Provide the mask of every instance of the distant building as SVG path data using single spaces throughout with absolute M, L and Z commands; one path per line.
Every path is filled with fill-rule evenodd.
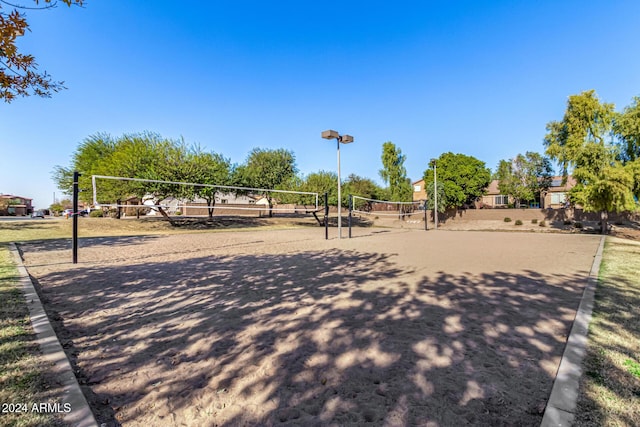
M 496 208 L 507 208 L 510 202 L 509 196 L 502 194 L 498 188 L 499 180 L 492 180 L 487 188 L 485 195 L 482 196 L 481 202 L 483 207 Z
M 576 185 L 576 180 L 571 176 L 567 177 L 567 180 L 565 184 L 562 183 L 564 177 L 560 176 L 554 176 L 548 191 L 544 194 L 542 207 L 547 208 L 557 208 L 566 207 L 568 200 L 568 191 Z
M 542 193 L 540 198 L 530 202 L 534 205 L 530 207 L 549 208 L 560 208 L 565 207 L 568 200 L 568 191 L 576 185 L 574 177 L 568 176 L 566 184 L 562 184 L 563 176 L 553 176 L 550 187 L 547 191 Z M 503 208 L 507 207 L 515 201 L 507 195 L 501 193 L 498 187 L 499 181 L 494 179 L 487 189 L 486 193 L 482 198 L 482 202 L 483 206 L 493 208 Z
M 421 179 L 412 183 L 413 191 L 413 201 L 422 201 L 427 199 L 427 195 L 426 190 L 425 183 L 424 179 Z
M 22 216 L 31 215 L 33 211 L 32 202 L 33 199 L 25 197 L 13 195 L 5 194 L 0 194 L 0 216 Z
M 561 208 L 566 206 L 568 199 L 568 191 L 576 185 L 574 177 L 568 176 L 566 184 L 562 184 L 563 176 L 553 176 L 549 189 L 545 192 L 543 192 L 540 198 L 535 200 L 525 202 L 531 202 L 526 206 L 544 208 Z M 489 208 L 505 208 L 514 202 L 509 196 L 501 193 L 498 186 L 499 180 L 492 180 L 481 199 L 481 203 L 476 203 L 477 207 L 483 206 Z M 424 178 L 412 183 L 413 187 L 413 201 L 426 200 L 428 197 L 426 191 Z

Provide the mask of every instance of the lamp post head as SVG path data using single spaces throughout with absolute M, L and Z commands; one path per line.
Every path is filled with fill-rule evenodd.
M 340 137 L 340 142 L 345 144 L 350 143 L 352 143 L 354 140 L 353 136 L 349 135 L 344 135 Z
M 337 139 L 339 138 L 339 134 L 337 131 L 331 130 L 325 130 L 327 131 L 323 131 L 321 135 L 323 139 Z

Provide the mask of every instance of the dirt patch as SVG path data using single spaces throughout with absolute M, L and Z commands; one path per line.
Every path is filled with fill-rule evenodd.
M 27 269 L 37 281 L 66 351 L 72 356 L 99 422 L 114 425 L 306 425 L 539 425 L 599 240 L 598 236 L 539 233 L 426 232 L 418 230 L 357 229 L 353 239 L 324 238 L 323 229 L 308 228 L 296 230 L 206 233 L 161 236 L 81 239 L 80 264 L 70 264 L 70 249 L 66 241 L 35 242 L 21 245 Z

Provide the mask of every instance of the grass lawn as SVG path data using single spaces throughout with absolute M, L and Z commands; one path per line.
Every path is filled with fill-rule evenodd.
M 640 305 L 640 242 L 612 238 L 608 238 L 606 243 L 596 291 L 593 317 L 590 325 L 587 352 L 578 403 L 576 425 L 613 426 L 640 426 L 640 317 L 637 312 Z
M 0 425 L 7 426 L 49 426 L 62 425 L 60 421 L 53 415 L 42 414 L 31 411 L 33 404 L 46 403 L 55 403 L 47 393 L 48 385 L 41 374 L 42 370 L 38 357 L 39 351 L 30 323 L 27 307 L 23 296 L 17 285 L 18 279 L 17 270 L 12 260 L 7 246 L 0 243 L 0 402 L 2 406 L 0 416 Z M 17 410 L 25 411 L 23 404 L 27 405 L 25 413 L 18 413 Z M 4 405 L 19 404 L 17 408 Z

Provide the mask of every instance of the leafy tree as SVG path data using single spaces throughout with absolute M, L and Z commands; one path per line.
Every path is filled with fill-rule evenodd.
M 447 208 L 457 208 L 474 201 L 483 195 L 491 180 L 491 172 L 485 165 L 485 163 L 471 156 L 448 152 L 443 154 L 436 160 L 437 172 L 437 181 L 443 183 L 444 187 L 444 196 L 442 198 Z M 431 163 L 428 168 L 424 173 L 424 177 L 425 183 L 430 183 L 434 181 L 434 167 Z
M 625 166 L 633 178 L 633 193 L 636 199 L 636 200 L 640 199 L 640 158 L 636 158 L 633 162 L 628 162 Z
M 589 184 L 576 186 L 572 197 L 588 211 L 598 211 L 602 212 L 601 218 L 603 226 L 602 230 L 604 234 L 607 229 L 608 212 L 634 211 L 636 207 L 636 203 L 633 196 L 632 188 L 634 178 L 630 169 L 622 167 L 618 164 L 614 164 L 603 167 L 597 174 L 590 172 L 584 168 L 580 168 L 576 170 L 573 176 L 580 182 L 586 182 Z
M 84 202 L 91 203 L 93 194 L 88 190 L 92 188 L 91 175 L 116 175 L 108 170 L 109 165 L 108 160 L 114 152 L 116 148 L 116 141 L 109 134 L 99 133 L 90 136 L 80 143 L 78 147 L 72 156 L 71 164 L 69 167 L 55 166 L 52 175 L 53 180 L 57 183 L 58 188 L 62 189 L 67 194 L 71 194 L 73 190 L 73 172 L 77 171 L 81 173 L 79 180 L 79 186 L 82 191 L 79 194 L 79 199 Z
M 287 183 L 296 175 L 297 171 L 294 153 L 285 149 L 265 150 L 256 147 L 250 152 L 245 164 L 238 168 L 234 176 L 234 180 L 242 186 L 266 189 L 280 189 L 282 185 Z M 269 217 L 273 216 L 273 192 L 265 191 L 264 195 L 267 199 L 269 207 Z
M 552 180 L 552 168 L 550 160 L 538 153 L 528 152 L 525 155 L 519 154 L 514 158 L 508 161 L 504 160 L 500 161 L 497 172 L 495 176 L 499 181 L 498 187 L 501 193 L 511 196 L 515 201 L 515 207 L 519 208 L 522 201 L 529 201 L 533 200 L 543 192 L 548 190 Z
M 382 158 L 383 169 L 379 171 L 380 176 L 389 187 L 389 201 L 401 201 L 406 202 L 412 200 L 412 188 L 410 182 L 407 178 L 407 174 L 404 165 L 406 157 L 398 147 L 390 141 L 383 143 Z
M 633 199 L 633 174 L 618 159 L 618 147 L 611 142 L 614 114 L 614 104 L 601 103 L 593 90 L 569 97 L 563 120 L 550 122 L 547 126 L 547 134 L 544 141 L 547 154 L 561 165 L 565 179 L 571 169 L 577 184 L 570 192 L 570 197 L 574 202 L 582 205 L 586 211 L 601 211 L 602 234 L 608 231 L 608 213 L 621 211 L 635 208 L 632 203 Z
M 446 201 L 444 189 L 444 183 L 438 179 L 437 186 L 437 202 L 438 204 L 437 211 L 441 213 L 445 212 L 446 208 Z M 435 205 L 435 199 L 434 184 L 433 180 L 426 184 L 425 189 L 428 197 L 426 206 L 428 210 L 433 210 Z
M 71 178 L 74 170 L 80 172 L 80 199 L 87 202 L 92 201 L 91 182 L 91 175 L 105 175 L 153 180 L 172 181 L 181 181 L 185 176 L 183 168 L 186 161 L 187 148 L 183 142 L 166 139 L 154 133 L 127 134 L 115 140 L 108 135 L 100 134 L 89 138 L 82 142 L 72 157 L 71 167 L 58 166 L 54 168 L 53 177 L 59 187 L 69 194 L 72 190 Z M 145 182 L 126 180 L 101 180 L 98 187 L 100 202 L 119 203 L 131 197 L 135 197 L 141 200 L 146 196 L 151 196 L 156 202 L 169 197 L 179 197 L 184 187 L 173 183 Z M 172 220 L 162 208 L 157 209 L 168 221 Z
M 4 215 L 7 213 L 8 207 L 12 205 L 13 204 L 13 200 L 6 198 L 0 198 L 0 214 Z
M 316 192 L 323 198 L 324 192 L 328 193 L 328 204 L 331 206 L 337 206 L 338 201 L 337 192 L 337 174 L 333 172 L 320 170 L 322 171 L 311 173 L 305 177 L 301 191 Z
M 24 36 L 29 29 L 25 14 L 20 12 L 19 9 L 41 10 L 53 8 L 58 4 L 58 0 L 34 0 L 36 7 L 19 6 L 7 1 L 1 0 L 0 5 L 0 98 L 8 103 L 18 96 L 24 96 L 35 95 L 43 97 L 50 97 L 52 93 L 65 89 L 64 82 L 56 82 L 51 80 L 51 76 L 44 72 L 40 74 L 37 70 L 37 63 L 32 55 L 21 53 L 16 44 L 17 38 Z M 74 5 L 83 6 L 84 0 L 59 0 L 68 6 Z M 7 6 L 14 8 L 8 13 L 2 9 Z
M 640 158 L 640 97 L 634 97 L 632 104 L 625 108 L 623 112 L 615 116 L 613 126 L 613 130 L 618 139 L 621 150 L 621 159 L 625 162 L 632 162 Z
M 50 210 L 52 214 L 56 215 L 56 216 L 61 214 L 64 210 L 65 209 L 62 203 L 54 203 L 50 205 L 49 210 Z
M 184 166 L 187 161 L 187 153 L 188 149 L 184 142 L 161 138 L 158 134 L 146 134 L 131 140 L 133 144 L 124 146 L 130 150 L 117 151 L 114 156 L 120 164 L 125 164 L 129 159 L 131 166 L 140 168 L 136 172 L 130 171 L 137 175 L 119 175 L 154 180 L 150 182 L 130 182 L 128 188 L 130 192 L 138 198 L 151 196 L 156 204 L 170 197 L 179 198 L 184 196 L 185 186 L 175 182 L 184 182 L 187 177 Z M 164 218 L 173 224 L 173 220 L 162 207 L 156 207 Z M 123 154 L 121 159 L 116 156 Z
M 193 146 L 186 155 L 185 162 L 182 168 L 184 181 L 198 184 L 213 185 L 217 186 L 230 185 L 231 181 L 231 171 L 232 167 L 229 159 L 225 158 L 221 155 L 213 152 L 205 152 L 198 146 Z M 217 192 L 224 191 L 218 188 L 209 186 L 195 186 L 186 188 L 182 195 L 191 199 L 199 197 L 207 201 L 209 219 L 212 218 L 215 205 L 215 197 Z
M 371 199 L 384 200 L 383 189 L 372 180 L 368 178 L 358 176 L 354 174 L 350 174 L 347 179 L 344 185 L 345 193 Z

